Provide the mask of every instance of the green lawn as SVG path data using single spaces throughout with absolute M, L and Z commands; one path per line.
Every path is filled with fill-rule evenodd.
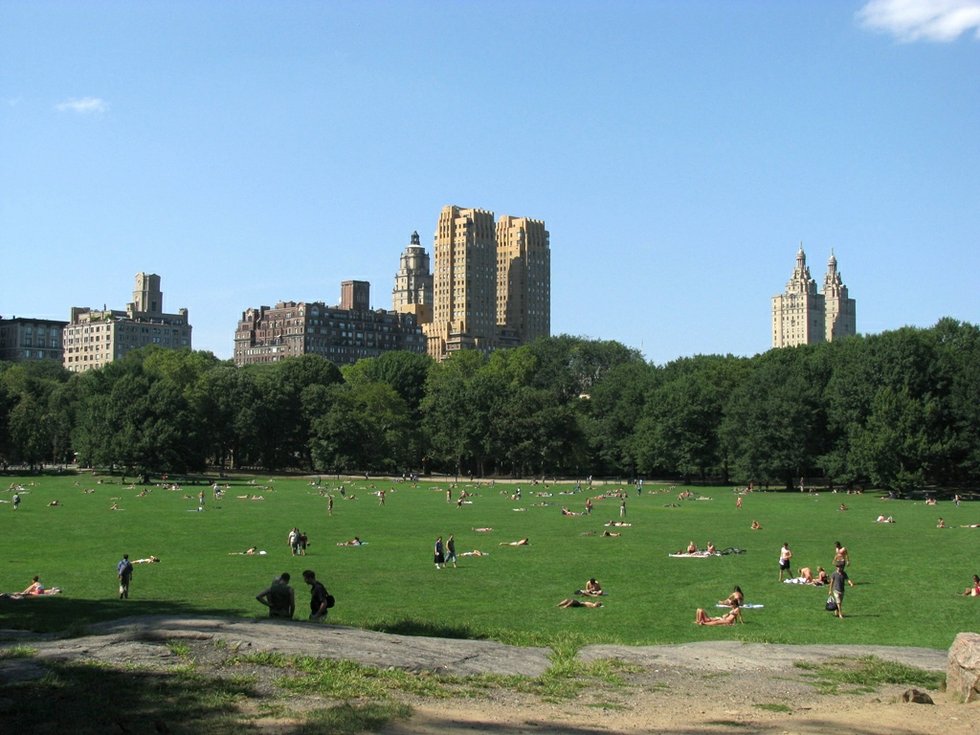
M 980 600 L 960 596 L 980 564 L 980 530 L 957 527 L 980 521 L 980 505 L 881 500 L 878 495 L 752 493 L 737 511 L 731 487 L 694 490 L 710 499 L 678 501 L 674 490 L 648 482 L 641 497 L 630 487 L 626 520 L 634 524 L 617 538 L 601 537 L 604 521 L 618 518 L 618 500 L 596 500 L 592 517 L 562 517 L 562 504 L 581 512 L 587 496 L 622 487 L 611 483 L 565 497 L 572 484 L 546 488 L 522 482 L 523 500 L 510 500 L 513 484 L 460 483 L 475 496 L 461 508 L 445 500 L 446 483 L 407 484 L 380 480 L 343 482 L 352 501 L 336 496 L 333 516 L 308 478 L 234 478 L 224 500 L 215 503 L 209 489 L 204 512 L 197 512 L 197 485 L 174 492 L 156 486 L 145 498 L 116 479 L 80 475 L 1 478 L 4 487 L 21 482 L 26 488 L 20 510 L 0 504 L 0 590 L 23 590 L 33 574 L 65 590 L 60 597 L 19 601 L 0 600 L 0 627 L 57 630 L 129 614 L 176 613 L 261 617 L 265 611 L 253 598 L 280 572 L 291 572 L 303 614 L 309 595 L 299 573 L 313 568 L 339 602 L 329 618 L 335 623 L 410 633 L 490 638 L 522 644 L 607 642 L 645 644 L 721 639 L 774 642 L 907 645 L 946 648 L 959 631 L 980 630 Z M 782 541 L 791 543 L 795 566 L 830 567 L 837 539 L 850 549 L 855 587 L 847 590 L 843 622 L 823 610 L 826 589 L 777 583 L 777 556 Z M 745 611 L 746 625 L 728 629 L 693 626 L 695 607 L 712 607 L 737 584 L 764 609 Z M 437 535 L 456 534 L 458 552 L 478 548 L 491 556 L 462 559 L 458 569 L 434 570 L 431 549 Z M 556 604 L 591 577 L 596 575 L 608 593 L 602 609 L 557 609 Z M 117 600 L 115 566 L 124 551 L 133 559 L 156 554 L 162 563 L 137 566 L 129 601 Z M 667 558 L 690 541 L 743 548 L 746 553 L 708 559 Z M 308 532 L 311 544 L 307 558 L 291 558 L 285 539 L 293 524 Z M 358 549 L 335 544 L 356 534 L 369 543 Z M 253 545 L 268 552 L 266 556 L 229 555 Z M 517 548 L 497 544 L 529 536 L 530 546 Z M 370 486 L 387 489 L 386 505 L 381 507 Z M 878 513 L 895 516 L 896 524 L 875 524 Z M 338 481 L 325 477 L 323 487 L 335 493 Z M 236 495 L 261 494 L 262 501 L 238 499 Z M 762 531 L 749 530 L 752 518 L 762 522 Z M 952 528 L 935 528 L 940 514 Z M 842 499 L 851 510 L 838 512 Z M 473 532 L 486 525 L 493 533 Z

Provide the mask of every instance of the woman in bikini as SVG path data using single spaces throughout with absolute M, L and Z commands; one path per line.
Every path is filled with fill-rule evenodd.
M 726 626 L 733 625 L 738 621 L 744 622 L 741 617 L 740 606 L 736 603 L 732 607 L 730 611 L 724 615 L 716 617 L 709 617 L 702 608 L 697 608 L 695 622 L 698 625 L 711 626 Z

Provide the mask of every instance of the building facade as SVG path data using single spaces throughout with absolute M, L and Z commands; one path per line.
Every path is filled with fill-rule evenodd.
M 419 325 L 432 322 L 433 280 L 430 268 L 430 258 L 420 243 L 418 231 L 412 233 L 410 242 L 401 255 L 399 269 L 395 278 L 395 285 L 392 292 L 392 307 L 396 312 L 414 314 Z
M 249 308 L 243 313 L 235 334 L 234 361 L 237 366 L 274 362 L 287 358 L 307 354 L 318 354 L 336 364 L 352 364 L 363 358 L 376 357 L 387 351 L 404 350 L 420 354 L 425 354 L 425 338 L 414 314 L 366 308 L 370 298 L 368 282 L 348 281 L 342 283 L 341 306 L 328 306 L 323 302 L 279 302 L 273 307 Z M 359 305 L 365 308 L 348 308 L 344 305 Z
M 0 361 L 19 362 L 45 360 L 63 361 L 63 330 L 68 323 L 63 321 L 14 317 L 9 319 L 0 318 Z
M 160 275 L 140 273 L 136 277 L 132 303 L 127 304 L 125 310 L 97 310 L 81 307 L 72 307 L 70 319 L 63 332 L 64 366 L 72 372 L 80 372 L 101 367 L 124 356 L 129 351 L 153 344 L 167 349 L 192 349 L 192 329 L 188 319 L 188 310 L 182 307 L 175 315 L 163 312 L 163 297 Z
M 542 221 L 504 215 L 495 223 L 493 211 L 447 205 L 440 213 L 434 240 L 434 264 L 431 321 L 423 323 L 430 356 L 439 361 L 460 349 L 475 349 L 488 352 L 499 347 L 514 347 L 541 336 L 550 336 L 550 250 L 549 235 Z
M 848 291 L 837 269 L 837 262 L 834 254 L 830 256 L 823 292 L 818 292 L 816 282 L 811 276 L 802 245 L 797 253 L 795 267 L 783 293 L 772 297 L 772 347 L 783 347 L 818 343 L 856 334 L 856 314 L 855 301 L 848 296 Z

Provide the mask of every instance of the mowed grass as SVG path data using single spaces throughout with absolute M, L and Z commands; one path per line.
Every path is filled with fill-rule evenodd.
M 979 629 L 980 600 L 960 595 L 980 565 L 980 530 L 957 526 L 980 521 L 980 505 L 883 500 L 877 495 L 752 493 L 739 511 L 731 488 L 692 489 L 706 500 L 676 500 L 681 489 L 647 483 L 641 496 L 631 487 L 606 482 L 572 495 L 574 483 L 545 486 L 522 482 L 523 500 L 511 500 L 515 483 L 459 483 L 474 496 L 461 508 L 446 499 L 447 482 L 404 483 L 380 479 L 342 480 L 324 477 L 321 486 L 335 495 L 333 516 L 310 478 L 233 478 L 223 500 L 215 501 L 206 485 L 185 485 L 179 492 L 155 487 L 144 497 L 115 478 L 80 475 L 3 477 L 4 488 L 21 482 L 26 488 L 19 511 L 0 504 L 0 590 L 21 591 L 37 573 L 45 584 L 64 588 L 62 596 L 18 601 L 0 600 L 0 627 L 80 631 L 86 623 L 134 614 L 166 613 L 263 617 L 266 611 L 253 599 L 278 573 L 290 572 L 304 620 L 309 596 L 301 577 L 303 568 L 314 569 L 338 601 L 329 618 L 333 623 L 405 633 L 494 639 L 524 645 L 576 646 L 587 643 L 652 644 L 724 639 L 781 643 L 879 644 L 947 648 L 958 632 Z M 827 589 L 778 583 L 776 559 L 783 540 L 792 545 L 794 566 L 830 567 L 837 539 L 850 549 L 854 587 L 847 589 L 843 622 L 824 610 Z M 763 609 L 745 611 L 746 625 L 709 628 L 693 625 L 695 607 L 711 608 L 737 584 Z M 564 517 L 560 507 L 583 511 L 585 498 L 621 488 L 628 489 L 626 527 L 616 539 L 601 536 L 606 521 L 620 518 L 618 499 L 595 500 L 592 516 Z M 435 569 L 431 560 L 434 539 L 454 532 L 458 552 L 479 548 L 490 556 L 461 558 L 458 569 Z M 124 551 L 133 559 L 157 555 L 162 563 L 136 566 L 130 600 L 118 601 L 115 566 Z M 601 609 L 556 608 L 594 575 L 608 592 Z M 745 549 L 744 554 L 705 559 L 668 558 L 691 541 Z M 308 533 L 311 543 L 307 557 L 291 557 L 285 538 L 294 524 Z M 357 535 L 369 543 L 361 548 L 338 547 L 336 543 Z M 265 556 L 232 555 L 254 545 L 268 552 Z M 197 492 L 206 487 L 205 511 L 197 512 Z M 896 524 L 875 524 L 879 513 L 895 516 Z M 527 536 L 527 548 L 498 545 Z M 357 499 L 345 500 L 336 492 L 341 483 Z M 372 491 L 387 490 L 383 508 Z M 762 531 L 749 530 L 753 518 L 763 523 Z M 936 529 L 939 515 L 953 528 Z M 491 534 L 474 532 L 475 527 L 493 527 Z M 265 500 L 237 499 L 254 493 Z M 842 500 L 851 510 L 837 511 Z

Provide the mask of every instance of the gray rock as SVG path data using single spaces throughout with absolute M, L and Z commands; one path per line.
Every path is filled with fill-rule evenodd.
M 965 703 L 980 700 L 980 634 L 972 632 L 964 632 L 957 635 L 948 652 L 947 669 L 947 691 L 954 699 Z

